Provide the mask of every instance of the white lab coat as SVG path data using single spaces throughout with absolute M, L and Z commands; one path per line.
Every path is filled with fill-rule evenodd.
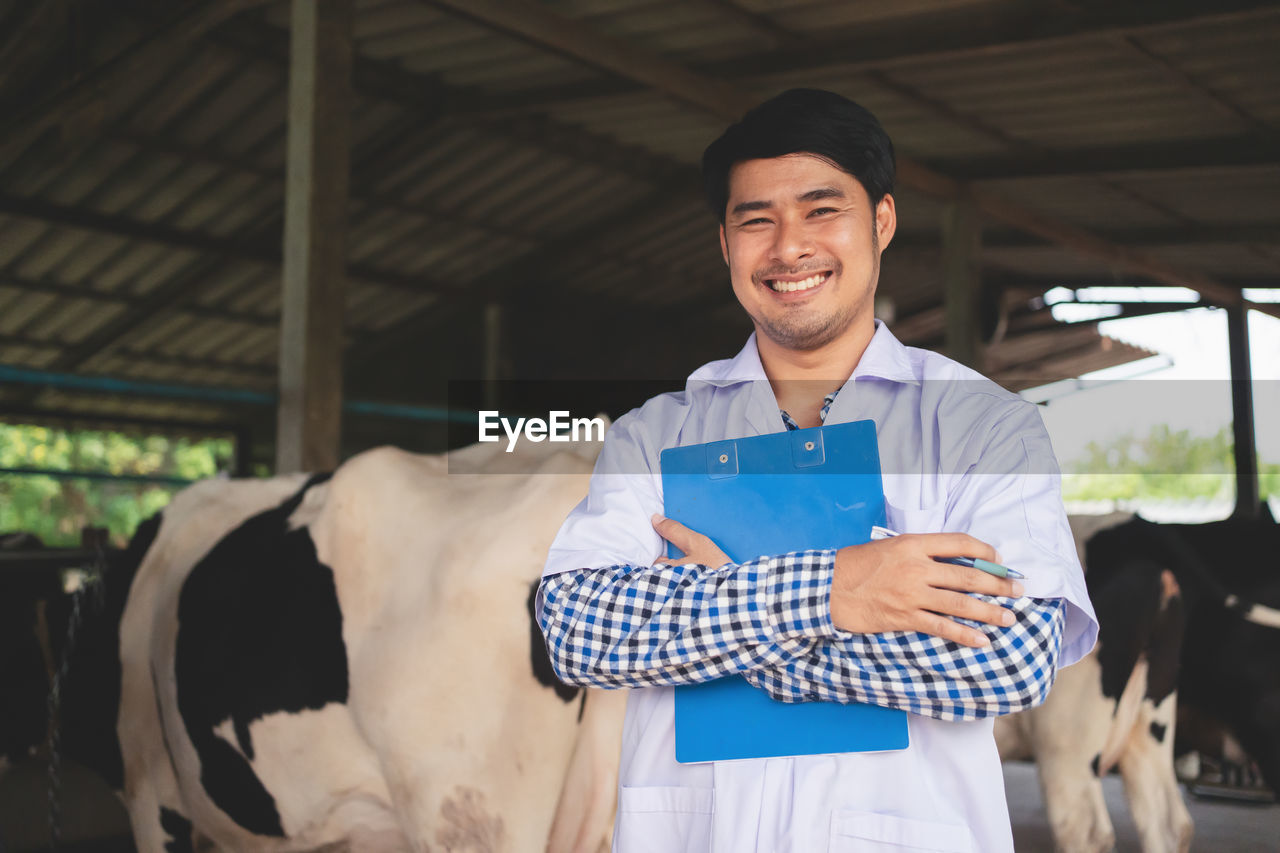
M 614 853 L 787 853 L 930 850 L 987 853 L 1013 850 L 1000 764 L 990 721 L 947 722 L 909 713 L 910 747 L 902 751 L 777 758 L 681 765 L 674 760 L 673 688 L 644 688 L 631 691 L 624 727 Z M 827 415 L 827 424 L 872 418 L 877 426 L 889 525 L 901 532 L 965 531 L 995 546 L 1005 563 L 1023 571 L 1028 596 L 1066 599 L 1061 667 L 1077 661 L 1093 647 L 1097 626 L 1062 505 L 1056 461 L 1036 407 L 939 354 L 903 346 L 879 322 L 873 339 Z M 709 363 L 690 376 L 685 392 L 658 396 L 620 419 L 609 432 L 586 499 L 568 517 L 550 551 L 545 573 L 619 564 L 650 565 L 662 554 L 663 544 L 648 519 L 663 508 L 658 454 L 664 448 L 780 431 L 784 428 L 753 337 L 734 359 Z

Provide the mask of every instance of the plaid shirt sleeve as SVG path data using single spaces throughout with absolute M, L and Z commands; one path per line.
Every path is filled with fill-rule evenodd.
M 840 639 L 819 641 L 809 650 L 775 667 L 743 673 L 748 681 L 784 702 L 818 701 L 859 702 L 897 708 L 938 719 L 964 721 L 1012 713 L 1042 703 L 1052 685 L 1062 641 L 1064 618 L 1061 601 L 1055 599 L 1003 598 L 971 593 L 972 597 L 1011 608 L 1017 620 L 1008 629 L 962 618 L 955 620 L 983 632 L 990 640 L 988 647 L 974 648 L 920 632 L 843 633 Z
M 555 574 L 542 579 L 539 619 L 557 675 L 568 683 L 602 687 L 660 686 L 704 681 L 782 663 L 813 648 L 816 638 L 838 635 L 831 621 L 829 601 L 834 550 L 796 552 L 713 569 L 700 565 L 615 566 Z
M 1060 602 L 1021 598 L 1011 603 L 1019 621 L 1007 629 L 959 619 L 987 634 L 993 643 L 978 650 L 919 633 L 854 634 L 838 630 L 831 621 L 829 602 L 835 555 L 834 550 L 796 552 L 713 569 L 699 565 L 616 566 L 550 575 L 542 580 L 538 616 L 556 672 L 565 682 L 606 688 L 675 685 L 739 674 L 780 701 L 857 701 L 903 709 L 941 719 L 968 720 L 1008 713 L 1041 702 L 1052 682 L 1063 630 Z M 1010 600 L 978 596 L 1004 605 Z

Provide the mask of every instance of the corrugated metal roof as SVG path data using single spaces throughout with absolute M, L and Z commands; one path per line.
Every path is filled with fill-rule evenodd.
M 1253 284 L 1276 280 L 1280 248 L 1260 230 L 1280 223 L 1280 156 L 1214 161 L 1213 150 L 1265 149 L 1280 121 L 1280 8 L 1242 1 L 1215 10 L 1171 3 L 1142 20 L 1126 9 L 1055 9 L 1038 16 L 1011 0 L 917 0 L 893 4 L 824 0 L 550 0 L 537 6 L 652 59 L 708 74 L 733 67 L 732 84 L 762 97 L 796 84 L 831 88 L 857 98 L 880 116 L 901 155 L 962 174 L 966 164 L 1034 161 L 1044 168 L 977 184 L 1046 216 L 1141 249 L 1182 270 Z M 562 307 L 567 330 L 580 298 L 635 316 L 637 324 L 682 310 L 733 314 L 713 219 L 698 199 L 696 169 L 703 148 L 725 125 L 722 117 L 524 36 L 421 0 L 360 0 L 355 17 L 356 90 L 353 96 L 347 344 L 365 374 L 396 358 L 391 342 L 441 338 L 471 347 L 479 317 L 460 320 L 458 297 L 529 292 Z M 0 145 L 0 359 L 6 364 L 249 388 L 271 388 L 278 336 L 289 4 L 277 1 L 234 17 L 186 45 L 180 57 L 123 77 L 58 120 L 52 132 Z M 940 232 L 944 203 L 905 185 L 896 194 L 902 240 L 887 251 L 880 287 L 904 316 L 936 309 L 942 300 Z M 163 19 L 136 10 L 104 16 L 66 79 L 39 75 L 31 58 L 0 84 L 0 101 L 25 116 L 114 56 L 143 44 Z M 991 279 L 1044 290 L 1055 279 L 1134 280 L 1108 263 L 1029 238 L 1009 242 L 1005 223 L 982 252 Z M 1049 372 L 1132 357 L 1130 350 L 1097 344 L 1092 354 L 1078 352 Z M 655 375 L 685 372 L 678 352 L 654 352 Z M 547 341 L 550 358 L 568 358 L 576 342 L 562 330 Z M 1151 168 L 1139 156 L 1143 146 L 1181 147 Z M 51 408 L 75 406 L 74 395 L 46 391 L 36 401 Z M 652 342 L 624 335 L 612 345 L 644 348 Z M 139 403 L 138 414 L 185 409 Z M 399 393 L 413 399 L 421 388 L 406 381 Z M 98 339 L 127 318 L 115 340 Z M 30 391 L 4 392 L 31 404 Z

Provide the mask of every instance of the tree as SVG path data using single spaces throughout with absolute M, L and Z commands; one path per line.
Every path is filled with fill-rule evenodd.
M 1106 444 L 1089 443 L 1081 457 L 1064 466 L 1063 491 L 1066 500 L 1128 500 L 1139 499 L 1184 500 L 1230 498 L 1234 493 L 1234 448 L 1231 426 L 1226 426 L 1213 436 L 1194 436 L 1187 430 L 1172 430 L 1166 425 L 1157 425 L 1142 439 L 1126 433 Z M 1280 493 L 1280 463 L 1260 463 L 1260 489 L 1263 497 Z
M 129 435 L 121 432 L 89 430 L 71 431 L 35 425 L 0 423 L 0 468 L 87 472 L 117 477 L 132 476 L 172 478 L 170 482 L 155 482 L 59 477 L 35 474 L 0 474 L 0 531 L 24 530 L 38 535 L 47 545 L 78 545 L 82 526 L 106 526 L 114 543 L 123 546 L 141 521 L 163 508 L 184 484 L 230 469 L 234 453 L 234 443 L 228 438 L 197 438 L 156 435 Z

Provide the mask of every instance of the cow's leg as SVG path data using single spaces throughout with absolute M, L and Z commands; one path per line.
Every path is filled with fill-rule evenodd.
M 160 788 L 168 788 L 166 782 L 172 780 L 172 775 L 159 768 L 154 779 L 148 778 L 129 785 L 127 803 L 134 843 L 139 853 L 192 853 L 195 849 L 195 835 L 191 821 L 184 812 L 176 796 L 176 785 L 169 791 L 162 792 Z M 169 780 L 163 779 L 168 774 Z
M 1114 830 L 1108 814 L 1101 783 L 1089 765 L 1079 763 L 1079 757 L 1070 750 L 1037 757 L 1037 766 L 1047 814 L 1057 849 L 1074 853 L 1101 853 L 1113 849 L 1115 840 Z
M 1034 760 L 1034 754 L 1028 733 L 1031 718 L 1039 711 L 1037 707 L 1020 713 L 996 718 L 994 722 L 994 734 L 1001 762 L 1009 761 Z
M 1117 705 L 1099 692 L 1100 666 L 1095 652 L 1059 673 L 1055 686 L 1044 704 L 1025 719 L 1029 738 L 1035 747 L 1035 757 L 1046 810 L 1057 849 L 1074 853 L 1099 853 L 1113 848 L 1115 836 L 1102 793 L 1100 760 Z
M 1175 719 L 1176 693 L 1171 693 L 1157 706 L 1145 700 L 1139 726 L 1135 726 L 1119 762 L 1129 804 L 1144 853 L 1185 853 L 1190 847 L 1193 830 L 1193 824 L 1182 798 L 1173 765 L 1173 734 Z
M 155 692 L 156 682 L 147 674 L 145 666 L 137 666 L 127 657 L 124 664 L 120 713 L 117 729 L 124 760 L 124 797 L 137 850 L 141 853 L 168 853 L 195 850 L 195 833 L 181 794 L 163 725 L 159 715 Z
M 626 691 L 591 690 L 587 692 L 583 716 L 573 754 L 552 825 L 547 853 L 595 853 L 608 850 L 616 805 L 618 770 L 622 725 L 627 697 Z

